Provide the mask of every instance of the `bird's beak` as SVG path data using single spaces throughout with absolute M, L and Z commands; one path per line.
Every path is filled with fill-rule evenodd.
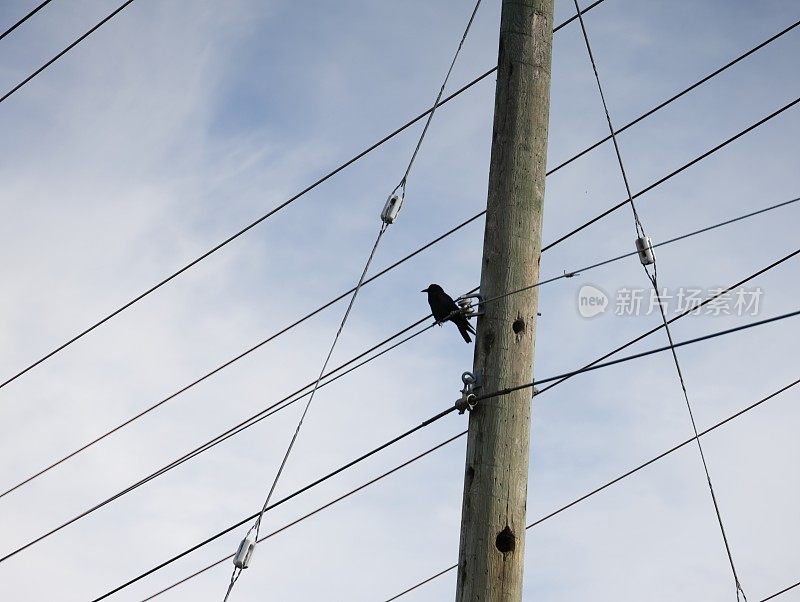
M 428 288 L 424 289 L 420 292 L 428 292 Z

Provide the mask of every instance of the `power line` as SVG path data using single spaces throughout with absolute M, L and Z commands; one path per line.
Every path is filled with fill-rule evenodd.
M 76 522 L 166 473 L 221 443 L 310 395 L 310 391 L 304 391 L 314 385 L 313 381 L 274 403 L 254 415 L 244 420 L 148 475 L 82 512 L 0 558 L 0 563 L 25 550 Z M 341 372 L 346 367 L 390 341 L 426 321 L 426 317 L 395 334 L 337 367 L 326 374 L 325 378 L 331 377 L 320 385 L 320 389 L 414 338 L 433 327 L 432 324 L 402 339 L 393 345 L 366 359 L 345 371 Z
M 438 106 L 458 57 L 462 49 L 470 29 L 481 3 L 481 0 L 477 0 L 461 39 L 452 59 L 451 63 L 443 81 L 438 94 L 429 113 L 421 134 L 410 159 L 407 167 L 398 187 L 405 191 L 405 185 L 423 141 L 427 133 L 436 109 Z
M 128 0 L 121 5 L 82 35 L 57 54 L 43 65 L 15 86 L 0 98 L 0 103 L 3 102 L 28 83 L 72 49 L 119 13 L 134 1 Z
M 526 526 L 526 531 L 550 519 L 575 506 L 636 473 L 670 455 L 695 441 L 697 437 L 693 436 L 654 457 L 591 491 L 577 498 L 533 522 Z M 800 377 L 792 382 L 706 429 L 700 432 L 698 436 L 702 437 L 749 412 L 800 383 Z M 456 563 L 428 578 L 419 582 L 385 601 L 390 602 L 396 600 L 441 576 L 457 568 Z M 800 586 L 800 582 L 760 601 L 765 602 L 795 587 Z
M 97 602 L 162 568 L 247 522 L 257 517 L 258 512 L 223 531 L 190 548 L 182 553 L 127 582 L 92 602 Z M 726 289 L 720 291 L 689 311 L 682 312 L 670 320 L 670 323 L 682 318 L 731 290 L 768 271 L 800 253 L 800 248 L 794 252 L 757 271 Z M 323 480 L 370 456 L 402 439 L 450 413 L 457 408 L 454 406 L 398 436 L 374 450 L 323 478 Z M 664 327 L 661 325 L 642 334 L 577 371 L 568 376 L 561 377 L 556 381 L 541 390 L 537 395 L 541 394 L 575 375 L 583 372 L 590 367 L 606 359 L 621 350 L 632 345 Z M 535 383 L 527 383 L 518 386 L 505 389 L 488 394 L 477 396 L 475 402 L 506 394 L 520 389 L 533 387 Z M 272 506 L 282 503 L 290 498 L 285 498 Z M 296 492 L 291 498 L 300 492 Z
M 654 249 L 672 243 L 724 226 L 728 225 L 780 208 L 793 204 L 800 201 L 800 196 L 759 210 L 758 210 L 718 223 L 684 235 L 673 238 L 663 242 L 652 245 Z M 629 256 L 637 255 L 638 252 L 633 252 L 626 255 Z
M 595 5 L 600 3 L 598 2 L 596 2 Z M 573 19 L 575 18 L 574 16 Z M 434 105 L 437 106 L 439 105 Z M 599 0 L 601 1 L 603 0 Z M 594 6 L 593 4 L 592 6 Z M 588 10 L 587 8 L 586 10 Z M 590 6 L 590 8 L 591 8 L 591 7 Z M 432 111 L 431 110 L 431 112 L 432 112 Z M 476 215 L 476 217 L 477 217 L 477 216 Z
M 644 236 L 644 230 L 636 209 L 628 180 L 623 163 L 614 128 L 610 117 L 609 112 L 592 51 L 583 19 L 580 13 L 580 8 L 578 4 L 578 0 L 573 0 L 583 36 L 588 53 L 602 103 L 613 146 L 628 197 L 628 201 L 632 209 L 638 236 Z
M 466 430 L 429 449 L 413 459 L 408 461 L 319 508 L 263 538 L 265 539 L 323 510 L 400 469 L 466 434 Z M 800 311 L 790 313 L 745 325 L 713 333 L 677 343 L 676 347 L 689 345 L 789 318 L 798 315 Z M 671 349 L 667 346 L 650 350 L 591 367 L 594 369 L 606 367 L 620 363 L 626 362 Z M 149 600 L 199 575 L 234 556 L 230 555 L 215 562 L 145 599 Z M 705 434 L 773 397 L 800 382 L 800 379 L 754 404 L 748 408 L 737 413 L 704 432 Z M 620 477 L 589 494 L 584 496 L 546 517 L 550 518 L 618 481 L 624 477 Z M 694 440 L 690 439 L 637 469 L 625 474 L 628 476 L 653 462 Z M 587 371 L 581 370 L 539 380 L 537 384 L 560 379 L 567 375 L 572 375 Z M 448 569 L 403 592 L 406 593 L 450 570 Z M 530 528 L 546 519 L 540 519 L 526 528 Z
M 708 465 L 700 439 L 686 383 L 676 351 L 673 338 L 663 305 L 659 302 L 659 311 L 667 337 L 672 357 L 695 436 L 698 450 L 708 485 L 715 513 L 734 580 L 737 602 L 740 600 L 740 592 L 745 602 L 747 602 L 747 597 L 739 579 L 717 498 L 713 486 Z M 602 103 L 609 131 L 635 223 L 638 238 L 637 245 L 643 241 L 645 250 L 651 244 L 636 209 L 616 136 L 584 21 L 581 15 L 578 0 L 573 0 L 574 4 Z M 649 261 L 642 259 L 642 265 L 646 275 L 652 285 L 655 296 L 659 297 L 657 260 L 654 254 L 650 253 Z M 653 274 L 648 267 L 648 262 L 653 264 Z
M 301 393 L 309 384 L 228 430 L 146 477 L 76 516 L 32 541 L 17 549 L 0 559 L 1 562 L 46 538 L 144 484 L 176 467 L 233 436 L 308 395 L 308 392 L 287 402 L 292 397 Z M 331 375 L 383 345 L 425 321 L 430 316 L 426 316 L 392 336 L 331 371 Z M 417 336 L 432 326 L 429 326 L 394 345 L 330 380 L 329 383 L 339 378 L 373 360 L 394 348 Z M 784 206 L 794 201 L 788 201 L 721 223 L 726 224 L 735 222 L 750 216 L 759 214 L 772 209 Z M 662 243 L 667 244 L 673 241 L 684 239 L 694 233 L 690 233 Z M 697 231 L 704 232 L 717 226 L 711 226 Z M 557 378 L 565 378 L 574 374 L 562 375 Z M 531 384 L 540 384 L 547 381 L 537 381 Z M 602 261 L 599 265 L 607 263 Z
M 388 441 L 322 477 L 274 503 L 268 507 L 267 511 L 282 504 L 374 455 L 418 431 L 436 422 L 456 410 L 456 406 L 452 406 Z M 91 602 L 98 602 L 106 598 L 179 559 L 199 548 L 213 541 L 259 516 L 260 512 L 256 512 L 233 525 L 197 544 L 164 562 L 95 599 Z
M 399 183 L 390 194 L 389 199 L 380 216 L 382 222 L 378 234 L 332 343 L 297 424 L 296 428 L 269 489 L 261 510 L 253 525 L 248 529 L 240 545 L 248 547 L 247 558 L 243 563 L 235 562 L 229 583 L 223 602 L 227 602 L 239 578 L 249 562 L 249 558 L 258 542 L 263 518 L 298 437 L 303 424 L 312 404 L 334 350 L 343 331 L 374 256 L 383 236 L 396 217 L 401 208 L 406 192 L 408 177 L 428 131 L 437 106 L 441 99 L 451 74 L 468 35 L 482 0 L 477 0 L 443 81 L 405 171 Z
M 559 30 L 570 23 L 571 23 L 577 19 L 577 15 L 574 15 L 563 22 L 558 26 L 553 29 L 553 34 Z M 597 0 L 582 10 L 581 14 L 585 14 L 603 2 L 605 0 Z
M 799 25 L 799 20 L 788 27 L 679 92 L 640 115 L 614 133 L 619 134 L 665 107 L 755 52 L 773 42 Z M 800 97 L 791 102 L 756 122 L 702 154 L 659 179 L 632 196 L 635 199 L 657 187 L 699 162 L 712 155 L 734 141 L 759 127 L 800 102 Z M 622 201 L 542 248 L 542 252 L 560 243 L 622 207 L 630 201 L 626 198 Z M 551 175 L 612 138 L 610 134 L 548 171 L 547 176 Z M 577 13 L 566 22 L 578 19 Z M 587 13 L 588 9 L 582 9 L 582 14 Z
M 780 596 L 785 593 L 786 593 L 799 586 L 800 586 L 800 581 L 799 581 L 777 592 L 762 599 L 760 602 L 767 602 Z
M 723 295 L 728 293 L 755 278 L 769 271 L 800 254 L 800 248 L 794 251 L 764 267 L 725 289 L 720 290 L 695 306 L 689 308 L 666 321 L 670 324 L 698 310 Z M 574 376 L 588 370 L 593 366 L 605 360 L 619 352 L 631 346 L 665 327 L 663 323 L 619 346 L 567 376 L 563 377 L 539 391 L 538 395 Z M 495 397 L 508 394 L 523 389 L 532 388 L 537 384 L 535 381 L 505 388 L 501 390 L 476 396 L 475 403 Z
M 100 442 L 106 438 L 211 377 L 311 318 L 354 292 L 355 288 L 351 288 L 324 304 L 264 339 L 174 392 L 151 405 L 102 434 L 98 436 L 28 477 L 0 494 L 1 498 L 39 477 Z M 372 282 L 471 223 L 483 214 L 479 214 L 462 222 L 453 228 L 402 258 L 364 281 L 363 286 Z
M 324 510 L 385 478 L 453 442 L 465 435 L 468 431 L 463 431 L 446 440 L 370 480 L 340 496 L 262 537 L 258 541 L 259 543 L 274 536 L 299 523 L 319 513 Z M 224 557 L 142 600 L 142 602 L 147 602 L 170 590 L 231 559 L 234 555 Z
M 796 316 L 800 314 L 800 310 L 749 324 L 713 333 L 700 337 L 677 343 L 676 347 L 689 345 Z M 692 438 L 639 467 L 633 470 L 554 512 L 528 526 L 530 528 L 582 501 L 661 458 L 673 452 L 694 440 Z M 380 477 L 361 486 L 347 494 L 327 504 L 305 516 L 301 520 L 320 511 L 358 491 L 404 466 L 434 451 L 468 432 L 464 431 L 428 450 L 416 458 L 405 463 L 391 470 Z M 639 358 L 672 349 L 667 346 L 650 350 L 594 366 L 590 369 L 596 369 L 634 360 Z M 701 433 L 703 435 L 732 420 L 800 382 L 796 381 Z M 146 599 L 149 600 L 202 573 L 232 557 L 228 556 L 213 563 Z M 584 369 L 536 381 L 537 384 L 563 379 L 564 376 L 571 376 L 588 371 Z M 451 569 L 446 570 L 430 578 L 393 598 L 393 600 Z M 278 531 L 286 529 L 300 520 L 284 527 Z
M 618 129 L 613 130 L 616 136 L 623 132 L 702 85 L 766 46 L 777 40 L 800 25 L 800 20 L 798 20 L 720 67 L 648 110 Z M 555 171 L 564 167 L 613 138 L 610 134 L 597 141 L 558 165 L 551 171 Z M 579 18 L 576 13 L 573 19 Z
M 663 320 L 663 326 L 666 330 L 669 338 L 670 345 L 659 349 L 637 355 L 632 357 L 640 357 L 661 351 L 670 350 L 673 356 L 689 410 L 695 434 L 693 438 L 688 440 L 685 444 L 696 441 L 699 447 L 714 504 L 721 529 L 736 584 L 737 592 L 737 600 L 740 591 L 746 600 L 746 597 L 738 579 L 722 521 L 710 478 L 700 442 L 700 434 L 695 423 L 685 384 L 675 350 L 676 347 L 687 344 L 688 342 L 680 343 L 676 345 L 673 341 L 669 328 L 669 324 L 664 313 L 663 307 L 660 307 Z M 628 199 L 635 217 L 637 228 L 642 236 L 645 235 L 643 227 L 636 212 L 636 210 L 625 172 L 619 148 L 616 141 L 615 134 L 604 98 L 603 103 L 606 112 L 609 128 L 611 132 L 610 136 L 613 141 L 621 172 L 625 181 L 626 189 L 628 193 Z M 799 312 L 791 312 L 790 314 L 762 321 L 758 323 L 732 329 L 721 333 L 717 333 L 696 339 L 694 341 L 705 340 L 709 338 L 752 327 L 756 325 L 774 321 L 797 315 Z M 603 96 L 603 92 L 591 52 L 588 39 L 581 15 L 580 8 L 575 0 L 575 4 L 578 14 L 576 15 L 580 20 L 583 33 L 590 55 L 600 91 L 601 97 Z M 606 365 L 615 364 L 630 358 L 622 359 L 592 367 L 592 369 Z M 655 273 L 652 278 L 652 282 L 655 290 L 658 294 L 658 288 Z M 580 372 L 574 372 L 559 378 L 561 383 L 565 378 Z
M 791 108 L 800 103 L 800 96 L 761 119 L 681 166 L 632 195 L 631 199 L 635 199 L 654 189 L 685 170 L 712 155 L 733 142 L 776 117 Z M 543 251 L 562 242 L 624 206 L 630 201 L 626 198 L 583 224 L 543 247 Z
M 387 142 L 427 116 L 431 116 L 438 107 L 445 104 L 498 70 L 495 66 L 448 96 L 429 109 L 420 114 L 317 180 L 299 192 L 238 231 L 135 297 L 13 375 L 0 383 L 0 388 L 9 384 L 66 348 L 163 286 L 270 217 Z M 11 95 L 132 2 L 134 0 L 128 0 L 116 10 L 10 91 L 0 98 L 0 103 Z M 553 29 L 554 33 L 574 20 L 574 16 Z M 583 11 L 585 13 L 606 0 L 597 0 Z
M 780 208 L 793 204 L 800 201 L 800 196 L 792 199 L 752 212 L 702 228 L 652 245 L 653 249 L 661 247 L 705 233 L 724 226 L 728 225 Z M 585 272 L 634 256 L 638 256 L 638 250 L 620 255 L 581 268 L 564 272 L 563 274 L 540 281 L 522 289 L 508 292 L 483 302 L 490 302 L 501 298 L 563 279 L 575 277 Z
M 178 466 L 296 402 L 309 394 L 302 392 L 314 383 L 309 383 L 299 389 L 230 428 L 144 478 L 43 535 L 29 544 L 33 544 L 71 524 L 86 515 L 100 508 L 155 478 Z M 724 226 L 799 202 L 800 196 L 793 199 L 776 204 L 663 241 L 653 247 L 665 246 L 709 231 Z M 429 314 L 380 342 L 334 369 L 327 376 L 332 375 L 407 332 L 430 318 Z M 637 254 L 634 252 L 621 255 L 554 277 L 540 281 L 532 286 L 540 286 L 565 278 L 569 278 L 592 269 L 618 261 Z M 329 382 L 333 382 L 421 334 L 433 325 L 415 333 L 333 378 Z M 67 456 L 0 495 L 2 497 L 71 457 Z M 459 228 L 475 218 L 474 217 L 456 227 Z M 474 293 L 478 288 L 474 288 L 466 294 Z M 24 550 L 28 545 L 15 551 L 15 553 Z M 1 563 L 5 558 L 0 558 Z
M 533 381 L 532 386 L 557 381 L 598 369 L 626 362 L 681 347 L 709 340 L 715 338 L 761 326 L 800 315 L 800 309 L 769 318 L 727 329 L 669 345 L 652 349 L 606 362 L 597 363 L 587 367 L 543 379 Z
M 642 464 L 565 505 L 526 526 L 529 529 L 559 514 L 615 484 L 682 448 L 694 442 L 697 437 L 702 437 L 728 423 L 758 407 L 773 398 L 799 384 L 800 378 L 790 383 L 726 418 L 675 446 Z
M 265 339 L 170 395 L 105 433 L 19 483 L 10 489 L 0 494 L 0 498 L 43 474 L 122 428 L 198 384 L 313 316 L 351 293 L 351 289 L 276 333 Z M 799 102 L 799 98 L 762 119 L 651 184 L 632 197 L 636 198 L 655 188 L 744 135 L 775 117 Z M 1 388 L 122 311 L 166 282 L 166 280 L 141 295 L 16 375 L 0 385 Z M 485 214 L 485 209 L 436 239 L 365 281 L 366 284 L 388 272 L 414 256 Z M 565 240 L 628 203 L 626 199 L 542 248 L 543 252 Z M 440 103 L 443 104 L 481 79 L 492 73 L 494 69 L 484 74 Z M 372 147 L 373 149 L 414 122 L 410 122 Z M 337 172 L 332 172 L 305 190 L 301 195 Z M 425 116 L 427 112 L 417 117 L 415 121 Z M 560 166 L 547 173 L 552 174 Z M 583 11 L 585 12 L 598 3 L 596 3 Z M 181 273 L 176 272 L 169 280 Z M 344 164 L 339 170 L 344 168 L 348 164 Z M 182 271 L 192 266 L 188 265 Z M 358 156 L 348 163 L 355 161 Z
M 353 288 L 333 300 L 229 360 L 129 419 L 33 475 L 1 494 L 0 498 L 27 483 L 102 440 L 111 434 L 124 427 L 236 362 L 275 338 L 285 333 L 324 309 L 347 296 Z M 652 190 L 746 134 L 767 122 L 800 102 L 800 96 L 798 98 L 731 137 L 652 183 L 633 196 L 635 198 Z M 461 224 L 367 280 L 365 284 L 369 283 L 402 263 L 483 215 L 486 211 L 482 211 Z M 542 253 L 557 245 L 625 205 L 628 201 L 624 200 L 542 248 Z M 5 383 L 7 384 L 22 374 L 22 372 Z
M 0 559 L 0 563 L 20 553 L 110 503 L 185 462 L 279 411 L 308 396 L 307 392 L 282 405 L 278 402 L 267 408 L 272 411 L 266 412 L 256 420 L 243 422 L 219 436 L 149 475 L 143 479 L 70 519 L 40 536 L 17 548 Z M 671 346 L 664 346 L 605 362 L 597 363 L 587 367 L 541 379 L 537 379 L 530 383 L 531 387 L 565 379 L 583 373 L 627 362 L 670 350 Z M 768 318 L 675 343 L 675 348 L 694 344 L 783 320 L 800 315 L 799 310 Z M 392 347 L 394 347 L 430 329 L 434 325 L 430 325 L 424 329 L 417 332 Z M 364 363 L 328 381 L 324 385 L 330 383 Z M 370 361 L 379 356 L 375 356 L 366 361 Z M 380 355 L 389 350 L 384 350 Z
M 99 442 L 115 432 L 193 387 L 252 352 L 346 296 L 353 288 L 323 306 L 245 351 L 136 415 L 27 478 L 1 494 L 2 497 L 24 485 Z M 752 130 L 778 115 L 800 101 L 798 98 L 706 152 L 648 186 L 633 197 L 639 196 L 658 186 Z M 482 211 L 421 248 L 395 263 L 366 281 L 368 283 L 468 224 L 486 212 Z M 543 252 L 573 235 L 588 225 L 597 221 L 625 204 L 626 200 L 548 245 L 543 248 Z M 621 256 L 583 269 L 584 271 L 625 257 Z M 570 275 L 566 274 L 549 280 L 551 282 Z M 748 217 L 750 215 L 737 218 L 734 221 Z M 793 200 L 775 207 L 794 202 Z
M 0 558 L 0 563 L 5 561 L 114 501 L 193 458 L 277 412 L 286 408 L 310 394 L 305 393 L 280 406 L 280 403 L 287 400 L 290 396 L 272 405 L 255 420 L 245 421 L 165 466 L 137 482 L 32 540 Z M 530 386 L 534 386 L 561 380 L 587 372 L 627 362 L 671 350 L 670 346 L 651 349 L 631 355 L 541 379 L 534 380 Z M 691 345 L 719 337 L 777 322 L 800 315 L 800 310 L 776 316 L 679 342 L 674 345 L 676 348 Z M 362 365 L 378 357 L 377 355 L 348 371 L 331 379 L 321 386 L 327 385 Z M 397 346 L 433 327 L 430 325 L 393 346 Z M 384 349 L 379 355 L 388 352 Z
M 33 16 L 53 0 L 45 0 L 37 6 L 20 19 L 1 34 L 0 35 L 0 41 L 7 36 Z
M 1 102 L 14 93 L 47 68 L 113 17 L 134 0 L 129 0 L 114 11 L 62 51 L 0 99 Z M 53 0 L 45 0 L 42 2 L 0 35 L 0 41 L 33 16 Z M 562 28 L 577 18 L 573 16 L 554 28 L 554 33 Z M 582 11 L 585 14 L 605 0 L 597 0 Z
M 434 580 L 443 575 L 457 568 L 457 564 L 455 564 L 417 583 L 411 587 L 403 591 L 388 599 L 386 602 L 391 602 L 398 599 L 411 592 Z
M 262 216 L 157 283 L 79 333 L 73 337 L 1 383 L 0 388 L 4 387 L 74 343 L 180 275 L 293 202 L 297 200 L 343 170 L 410 127 L 430 113 L 432 108 L 419 115 L 322 177 Z M 443 105 L 493 73 L 494 69 L 481 75 L 440 102 L 439 106 Z M 337 301 L 347 296 L 352 290 L 343 294 L 335 300 L 309 315 L 305 319 Z M 372 281 L 373 277 L 365 282 Z
M 432 108 L 422 113 L 344 163 L 277 207 L 210 250 L 93 324 L 1 383 L 0 388 L 4 387 L 102 325 L 221 248 L 287 205 L 298 199 L 364 156 L 390 140 L 428 115 L 437 107 L 443 105 L 497 71 L 496 65 L 450 95 Z M 790 26 L 678 93 L 654 107 L 619 129 L 616 133 L 620 133 L 678 99 L 763 47 L 774 41 L 798 25 L 799 21 Z M 610 139 L 608 135 L 547 172 L 549 176 Z M 554 33 L 576 19 L 578 15 L 574 15 L 553 29 Z M 585 14 L 605 0 L 598 0 L 581 11 Z M 486 213 L 482 211 L 474 217 L 476 218 Z M 617 209 L 612 207 L 609 213 Z
M 319 387 L 335 348 L 343 331 L 372 261 L 383 236 L 387 230 L 390 222 L 384 221 L 381 225 L 377 236 L 367 260 L 363 268 L 354 291 L 321 368 L 296 427 L 293 435 L 286 450 L 267 494 L 261 510 L 254 524 L 248 529 L 245 539 L 253 532 L 255 541 L 258 538 L 263 517 L 293 449 L 305 419 L 310 409 L 317 391 Z M 235 565 L 227 591 L 223 602 L 227 601 L 244 567 Z

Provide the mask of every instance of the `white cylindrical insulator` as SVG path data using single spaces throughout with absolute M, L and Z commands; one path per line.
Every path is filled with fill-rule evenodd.
M 402 206 L 404 196 L 396 192 L 391 194 L 386 203 L 381 214 L 381 220 L 387 224 L 392 224 L 396 219 Z
M 655 263 L 655 256 L 650 237 L 643 236 L 636 239 L 636 248 L 642 265 L 650 265 Z
M 235 566 L 240 569 L 244 569 L 248 568 L 250 563 L 255 546 L 255 541 L 248 536 L 241 542 L 233 560 Z

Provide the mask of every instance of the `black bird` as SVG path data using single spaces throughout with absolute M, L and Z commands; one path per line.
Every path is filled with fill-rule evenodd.
M 454 300 L 437 284 L 430 284 L 429 287 L 420 292 L 427 292 L 428 301 L 433 315 L 437 323 L 441 326 L 441 323 L 448 320 L 454 323 L 458 328 L 466 343 L 470 343 L 471 339 L 468 333 L 475 334 L 475 330 Z

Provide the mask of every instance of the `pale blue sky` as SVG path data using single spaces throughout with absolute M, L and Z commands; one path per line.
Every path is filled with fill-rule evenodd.
M 337 2 L 137 0 L 111 22 L 0 106 L 0 164 L 4 294 L 0 300 L 0 376 L 8 376 L 431 105 L 472 7 L 472 1 Z M 0 485 L 10 485 L 201 375 L 353 285 L 372 242 L 383 202 L 402 174 L 422 124 L 385 145 L 35 371 L 0 391 Z M 689 447 L 529 532 L 526 560 L 526 601 L 733 600 L 730 574 L 696 450 Z M 97 596 L 258 509 L 301 409 L 296 407 L 271 418 L 0 565 L 0 599 L 18 601 L 84 601 Z M 232 599 L 380 601 L 456 562 L 464 447 L 461 440 L 262 545 Z M 340 303 L 29 486 L 0 499 L 0 553 L 18 547 L 316 377 L 344 309 Z M 528 512 L 531 521 L 685 439 L 691 430 L 671 360 L 664 354 L 577 377 L 536 400 Z M 585 16 L 615 125 L 629 120 L 800 18 L 792 0 L 675 2 L 607 0 Z M 453 329 L 436 329 L 319 392 L 276 495 L 283 496 L 453 403 L 473 353 Z M 792 390 L 707 437 L 706 450 L 742 581 L 752 602 L 797 581 L 800 483 L 794 465 L 799 394 Z M 619 137 L 634 192 L 800 95 L 800 27 Z M 638 200 L 639 213 L 655 242 L 798 196 L 797 106 Z M 376 271 L 485 207 L 494 84 L 492 76 L 438 111 L 412 174 L 403 211 L 385 238 L 374 262 Z M 796 320 L 681 349 L 679 353 L 700 426 L 704 428 L 796 378 Z M 422 288 L 435 281 L 457 294 L 478 282 L 483 224 L 480 220 L 371 285 L 360 296 L 332 363 L 336 366 L 427 312 Z M 609 291 L 647 284 L 635 258 L 541 288 L 535 375 L 544 377 L 580 366 L 659 323 L 657 317 L 581 319 L 576 310 L 576 291 L 587 282 Z M 726 286 L 797 248 L 798 205 L 658 250 L 660 283 L 671 288 Z M 552 167 L 606 134 L 606 126 L 579 27 L 575 22 L 555 35 L 549 161 Z M 549 242 L 625 197 L 611 145 L 606 144 L 547 179 L 544 241 Z M 0 90 L 7 90 L 115 7 L 116 1 L 56 0 L 0 44 Z M 273 530 L 466 427 L 465 417 L 452 416 L 265 517 L 265 530 Z M 542 256 L 543 277 L 633 250 L 634 224 L 626 207 Z M 499 1 L 484 1 L 448 88 L 454 90 L 496 63 Z M 241 529 L 120 593 L 113 600 L 138 600 L 237 548 Z M 797 309 L 798 265 L 796 259 L 753 282 L 764 289 L 762 318 Z M 230 569 L 228 562 L 166 595 L 162 600 L 222 600 Z M 679 340 L 743 323 L 751 318 L 691 317 L 673 327 Z M 449 574 L 406 597 L 410 602 L 450 600 L 456 575 Z M 0 2 L 0 24 L 11 23 L 37 3 L 33 0 Z M 574 13 L 572 1 L 556 0 L 557 23 Z M 666 344 L 663 332 L 631 348 L 636 351 Z

